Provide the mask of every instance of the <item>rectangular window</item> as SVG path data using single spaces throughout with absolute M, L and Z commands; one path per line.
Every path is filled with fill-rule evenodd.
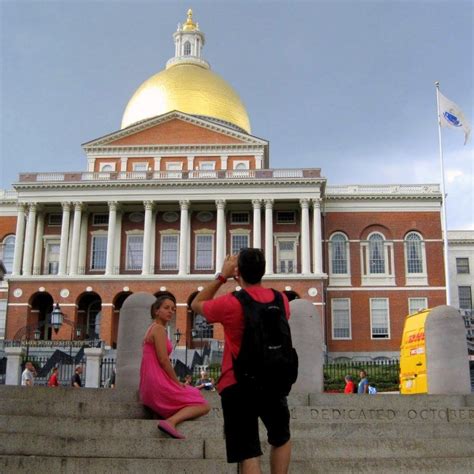
M 126 266 L 126 270 L 141 270 L 143 261 L 143 235 L 127 235 Z
M 92 225 L 97 226 L 108 225 L 109 217 L 110 216 L 106 213 L 94 213 L 93 216 L 92 221 Z
M 231 215 L 231 224 L 249 224 L 249 213 L 247 212 L 232 212 Z
M 472 308 L 472 296 L 471 287 L 469 286 L 459 286 L 458 288 L 459 304 L 459 308 L 462 309 L 471 310 Z
M 351 328 L 350 305 L 350 299 L 346 298 L 336 298 L 331 300 L 332 306 L 332 329 L 333 333 L 332 338 L 335 339 L 351 339 Z
M 213 266 L 213 235 L 203 235 L 196 235 L 195 270 L 212 270 Z
M 6 320 L 7 300 L 0 300 L 0 339 L 4 339 L 5 337 Z
M 142 163 L 133 163 L 133 171 L 147 171 L 148 169 L 148 163 L 144 162 L 140 162 Z
M 427 298 L 423 297 L 419 298 L 408 298 L 408 306 L 409 306 L 408 310 L 408 314 L 413 314 L 424 309 L 428 309 L 428 305 Z
M 232 255 L 239 253 L 242 248 L 248 248 L 249 244 L 249 235 L 247 234 L 232 234 L 232 247 L 231 251 Z
M 383 338 L 387 339 L 390 337 L 389 328 L 389 302 L 388 298 L 374 298 L 370 300 L 371 331 L 371 337 L 375 339 L 376 338 Z
M 296 273 L 296 253 L 295 249 L 296 245 L 294 240 L 278 240 L 278 273 Z
M 211 162 L 201 162 L 199 165 L 199 169 L 205 171 L 210 171 L 215 169 L 215 162 L 213 161 Z
M 166 165 L 167 174 L 169 178 L 181 178 L 182 176 L 182 170 L 183 164 L 180 162 L 167 162 Z
M 277 211 L 277 224 L 291 224 L 296 222 L 296 215 L 295 211 Z
M 92 237 L 91 254 L 91 270 L 105 270 L 106 266 L 107 242 L 107 235 L 97 235 Z
M 179 246 L 178 235 L 161 235 L 161 247 L 160 270 L 178 270 L 178 254 Z
M 469 264 L 469 259 L 467 258 L 456 258 L 456 264 L 457 274 L 468 274 L 470 273 Z
M 49 214 L 48 217 L 48 225 L 51 226 L 61 226 L 62 222 L 62 214 Z
M 47 243 L 47 274 L 58 274 L 59 265 L 60 243 Z

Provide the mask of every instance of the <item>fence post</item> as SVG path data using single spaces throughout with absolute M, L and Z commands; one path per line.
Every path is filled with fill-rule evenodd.
M 7 358 L 6 376 L 5 383 L 7 385 L 20 385 L 21 371 L 21 363 L 24 352 L 23 347 L 5 347 L 5 351 Z
M 85 387 L 94 388 L 100 388 L 100 381 L 101 371 L 100 367 L 102 358 L 105 352 L 103 348 L 87 348 L 84 350 L 86 358 L 86 376 Z

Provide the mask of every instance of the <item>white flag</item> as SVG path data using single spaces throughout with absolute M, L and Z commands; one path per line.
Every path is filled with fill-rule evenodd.
M 458 129 L 463 131 L 465 135 L 465 140 L 464 144 L 466 144 L 470 136 L 471 128 L 462 111 L 458 105 L 448 99 L 439 92 L 439 103 L 440 125 L 444 127 L 448 127 Z

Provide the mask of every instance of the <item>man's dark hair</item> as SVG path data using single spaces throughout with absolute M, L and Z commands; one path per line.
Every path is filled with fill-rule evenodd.
M 245 248 L 240 251 L 238 257 L 238 269 L 242 278 L 246 283 L 255 284 L 260 282 L 265 272 L 265 257 L 263 252 L 261 249 L 251 248 Z

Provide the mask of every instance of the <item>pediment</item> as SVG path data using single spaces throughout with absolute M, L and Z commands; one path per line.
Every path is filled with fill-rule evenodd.
M 169 146 L 190 145 L 267 145 L 266 141 L 253 136 L 216 123 L 212 121 L 175 111 L 156 117 L 145 120 L 121 130 L 83 144 L 84 149 L 107 146 L 117 147 L 142 146 L 155 146 L 165 145 Z

